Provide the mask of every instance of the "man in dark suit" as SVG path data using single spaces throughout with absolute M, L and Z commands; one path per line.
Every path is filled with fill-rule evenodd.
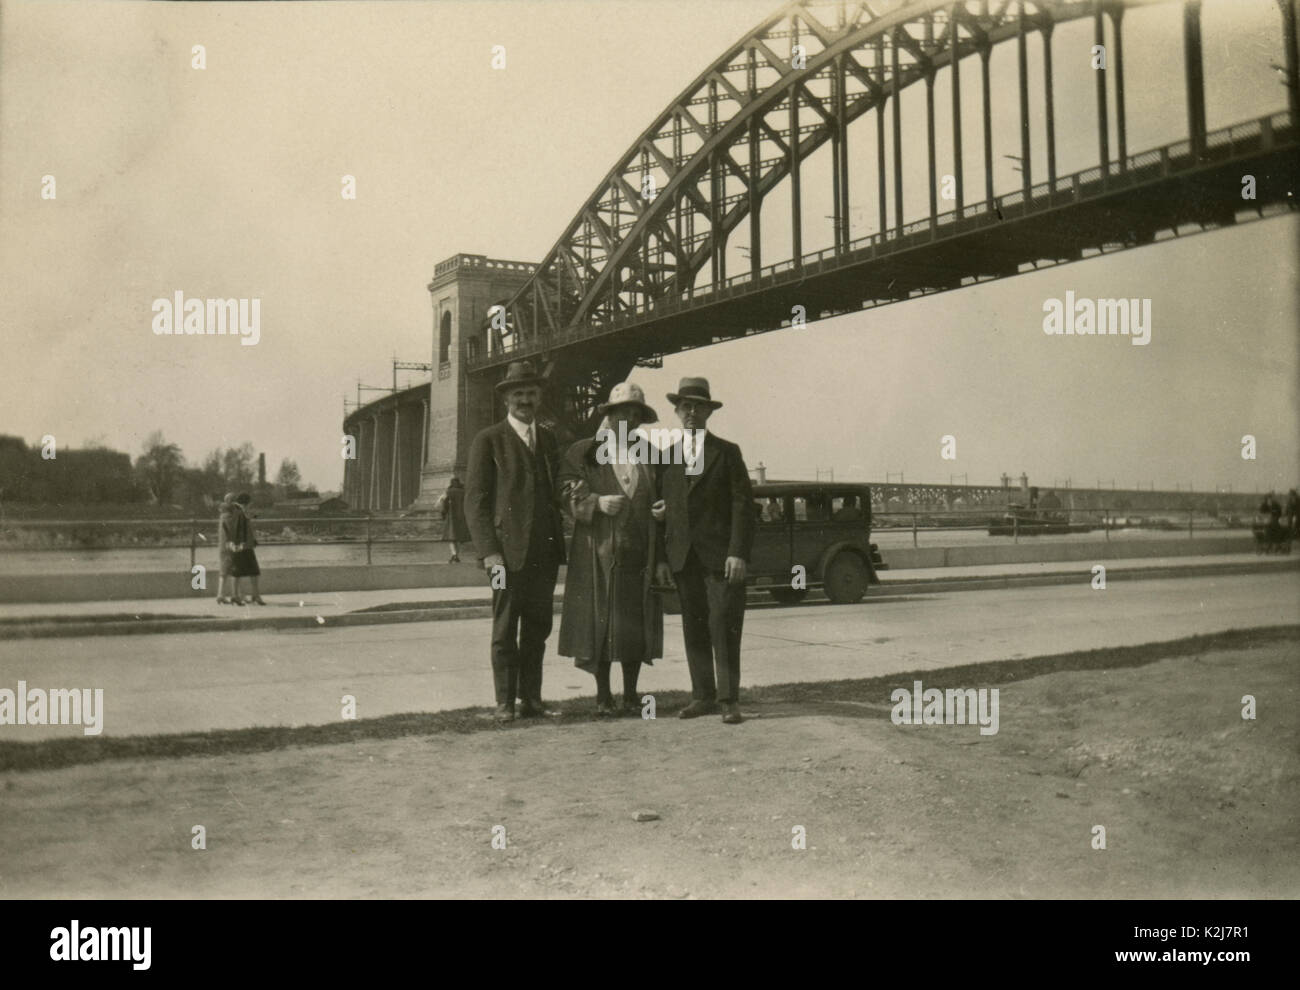
M 668 394 L 686 433 L 661 473 L 661 498 L 651 510 L 655 518 L 663 521 L 667 563 L 658 566 L 658 582 L 675 581 L 681 603 L 684 640 L 692 683 L 692 701 L 679 715 L 691 719 L 723 709 L 723 722 L 734 725 L 743 721 L 739 707 L 740 645 L 745 605 L 745 578 L 755 530 L 750 479 L 739 446 L 706 431 L 707 419 L 723 403 L 712 400 L 707 379 L 683 377 L 678 392 Z
M 564 541 L 556 483 L 559 456 L 558 445 L 551 431 L 536 422 L 542 381 L 528 361 L 512 362 L 503 381 L 496 386 L 508 406 L 506 419 L 479 432 L 471 444 L 464 507 L 472 539 L 493 588 L 493 623 L 491 655 L 497 706 L 495 716 L 501 722 L 514 721 L 516 696 L 521 700 L 520 717 L 537 717 L 547 712 L 541 698 L 543 654 L 553 621 L 553 598 L 559 564 L 564 561 Z

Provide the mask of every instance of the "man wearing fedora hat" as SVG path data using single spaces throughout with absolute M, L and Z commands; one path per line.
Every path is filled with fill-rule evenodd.
M 481 562 L 492 580 L 493 622 L 491 652 L 498 720 L 505 722 L 515 719 L 515 699 L 521 699 L 521 717 L 539 716 L 547 712 L 541 698 L 543 654 L 553 621 L 553 598 L 559 564 L 564 561 L 564 540 L 556 483 L 559 453 L 553 433 L 536 422 L 543 380 L 528 361 L 511 362 L 504 379 L 495 387 L 506 403 L 507 418 L 479 432 L 471 443 L 464 502 L 466 520 Z
M 740 647 L 745 605 L 745 575 L 754 537 L 751 483 L 739 446 L 707 431 L 708 418 L 722 403 L 712 399 L 707 379 L 687 376 L 667 398 L 673 405 L 686 433 L 661 473 L 662 498 L 652 509 L 653 518 L 663 521 L 667 563 L 679 593 L 686 653 L 692 682 L 692 701 L 679 715 L 690 719 L 723 709 L 723 722 L 733 724 L 743 721 L 739 707 Z

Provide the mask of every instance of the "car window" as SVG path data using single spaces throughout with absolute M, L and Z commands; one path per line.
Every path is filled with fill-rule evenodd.
M 869 516 L 868 495 L 851 493 L 835 495 L 813 492 L 802 495 L 787 496 L 783 499 L 768 500 L 783 504 L 786 512 L 790 514 L 795 522 L 854 522 L 865 521 Z M 774 510 L 764 509 L 765 513 Z
M 835 496 L 831 501 L 831 519 L 836 522 L 851 522 L 864 520 L 863 511 L 859 495 L 845 495 Z
M 795 520 L 803 522 L 817 522 L 826 521 L 831 518 L 832 511 L 831 500 L 825 495 L 812 493 L 805 496 L 797 496 L 793 499 Z

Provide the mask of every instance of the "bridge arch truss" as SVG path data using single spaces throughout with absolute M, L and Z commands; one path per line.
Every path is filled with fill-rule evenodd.
M 803 248 L 802 166 L 816 151 L 830 144 L 833 255 L 850 253 L 850 181 L 860 183 L 865 172 L 849 170 L 848 124 L 875 112 L 875 219 L 881 240 L 995 209 L 989 60 L 995 45 L 1016 45 L 1020 131 L 1021 205 L 1040 195 L 1032 176 L 1031 97 L 1045 110 L 1046 194 L 1058 191 L 1051 36 L 1057 24 L 1091 18 L 1097 43 L 1106 44 L 1106 21 L 1111 31 L 1107 68 L 1095 73 L 1099 181 L 1130 168 L 1125 111 L 1122 25 L 1126 9 L 1163 3 L 1182 2 L 1188 159 L 1196 163 L 1208 154 L 1198 0 L 791 0 L 733 45 L 677 96 L 634 141 L 587 199 L 528 281 L 506 300 L 467 356 L 470 370 L 487 371 L 522 353 L 548 359 L 568 343 L 723 292 L 737 280 L 757 283 L 772 271 L 800 274 L 807 261 Z M 927 219 L 905 226 L 901 95 L 914 84 L 925 87 Z M 604 357 L 562 371 L 568 411 L 579 418 L 633 365 L 666 353 L 641 341 L 633 351 L 609 348 Z M 941 215 L 936 157 L 935 80 L 949 69 L 955 200 Z M 790 185 L 790 260 L 764 268 L 761 222 L 764 199 L 784 181 Z M 1279 0 L 1289 105 L 1283 122 L 1294 131 L 1297 112 L 1296 0 Z M 982 144 L 984 188 L 973 202 L 963 176 L 961 149 L 967 140 Z M 728 237 L 748 224 L 748 271 L 727 278 Z M 961 90 L 968 85 L 981 89 L 982 120 L 963 125 Z M 1041 92 L 1032 93 L 1026 55 L 1031 42 L 1042 46 Z

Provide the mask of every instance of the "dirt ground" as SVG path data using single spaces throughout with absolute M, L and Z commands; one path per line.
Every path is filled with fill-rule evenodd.
M 111 761 L 47 771 L 0 773 L 0 897 L 1047 897 L 1295 897 L 1300 895 L 1300 705 L 1295 641 L 1174 658 L 1125 669 L 1069 671 L 1000 683 L 1000 732 L 981 737 L 976 726 L 896 726 L 889 720 L 888 692 L 876 703 L 781 700 L 779 690 L 743 707 L 750 720 L 734 728 L 711 718 L 527 723 L 508 728 L 205 757 Z M 1241 697 L 1257 698 L 1258 719 L 1243 721 Z M 207 849 L 191 849 L 193 825 L 206 827 Z M 1093 826 L 1105 826 L 1107 849 L 1093 849 Z M 806 829 L 806 850 L 792 849 L 793 827 Z M 506 848 L 493 849 L 493 826 L 505 826 Z M 656 811 L 658 820 L 634 821 L 642 809 Z

